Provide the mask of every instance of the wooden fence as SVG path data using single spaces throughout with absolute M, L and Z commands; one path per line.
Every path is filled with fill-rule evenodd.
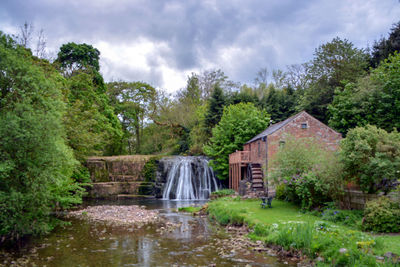
M 344 194 L 343 197 L 340 202 L 340 207 L 346 209 L 364 209 L 366 202 L 372 200 L 379 198 L 383 194 L 368 194 L 361 192 L 363 191 L 355 190 L 344 190 Z M 388 197 L 397 201 L 400 201 L 399 196 L 399 195 L 393 192 L 393 193 L 388 194 Z

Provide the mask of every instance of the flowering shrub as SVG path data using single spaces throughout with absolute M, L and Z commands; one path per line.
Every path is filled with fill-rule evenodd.
M 337 223 L 340 223 L 350 227 L 358 226 L 362 223 L 361 222 L 363 215 L 363 211 L 355 210 L 340 210 L 332 208 L 328 208 L 324 210 L 323 210 L 320 215 L 321 219 Z
M 318 142 L 311 138 L 296 139 L 292 137 L 287 137 L 285 146 L 280 148 L 276 154 L 272 163 L 272 171 L 271 176 L 278 185 L 277 196 L 301 205 L 302 209 L 309 210 L 314 207 L 319 206 L 337 197 L 341 192 L 342 185 L 341 166 L 334 152 L 325 150 L 320 146 Z
M 286 195 L 288 200 L 295 203 L 300 204 L 302 209 L 306 210 L 310 210 L 312 207 L 319 206 L 331 200 L 327 193 L 329 190 L 329 186 L 313 172 L 309 172 L 302 175 L 298 174 L 292 176 L 290 180 L 284 179 L 283 182 L 286 186 Z

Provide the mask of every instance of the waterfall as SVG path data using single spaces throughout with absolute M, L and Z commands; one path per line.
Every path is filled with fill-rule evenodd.
M 211 192 L 218 190 L 218 186 L 212 168 L 208 166 L 208 160 L 204 157 L 183 157 L 180 156 L 167 159 L 171 163 L 167 173 L 167 180 L 164 188 L 163 195 L 164 199 L 188 200 L 199 199 L 208 199 Z

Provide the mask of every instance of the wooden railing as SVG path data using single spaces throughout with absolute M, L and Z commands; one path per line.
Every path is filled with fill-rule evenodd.
M 250 151 L 237 151 L 229 155 L 229 162 L 230 164 L 241 163 L 249 163 L 250 161 Z

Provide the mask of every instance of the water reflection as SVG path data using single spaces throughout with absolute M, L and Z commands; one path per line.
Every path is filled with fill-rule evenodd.
M 44 238 L 36 240 L 30 244 L 26 248 L 15 255 L 16 259 L 22 255 L 29 256 L 30 265 L 47 266 L 172 266 L 206 266 L 213 264 L 220 266 L 244 266 L 248 263 L 252 266 L 283 266 L 275 258 L 252 252 L 238 253 L 231 257 L 221 257 L 217 251 L 220 245 L 217 241 L 226 238 L 226 236 L 211 228 L 206 218 L 199 218 L 173 211 L 180 207 L 192 205 L 202 205 L 205 201 L 184 201 L 136 200 L 125 200 L 111 203 L 106 201 L 95 201 L 86 205 L 116 204 L 121 205 L 144 205 L 150 209 L 160 209 L 168 221 L 179 226 L 170 231 L 159 231 L 162 225 L 145 226 L 141 229 L 111 226 L 101 223 L 95 224 L 71 218 L 71 225 L 59 228 L 48 236 Z M 29 252 L 33 247 L 47 245 L 33 253 Z M 0 257 L 0 263 L 5 260 Z

